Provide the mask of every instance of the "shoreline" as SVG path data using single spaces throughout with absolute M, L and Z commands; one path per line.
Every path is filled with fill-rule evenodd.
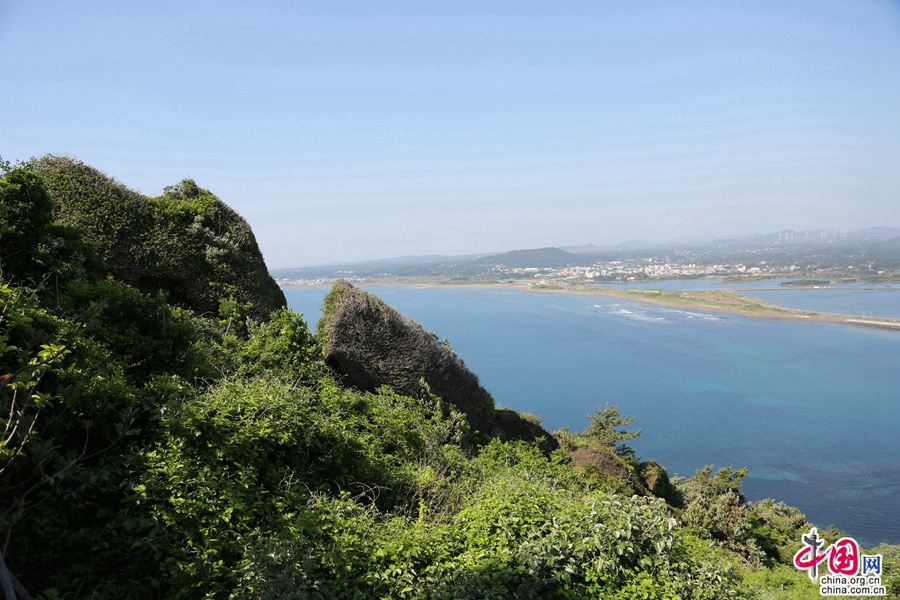
M 884 329 L 900 330 L 900 319 L 883 317 L 868 317 L 857 315 L 804 310 L 791 308 L 742 295 L 728 288 L 715 292 L 668 290 L 668 294 L 659 293 L 655 290 L 631 290 L 597 289 L 556 290 L 529 290 L 538 293 L 570 293 L 620 298 L 662 306 L 679 308 L 704 312 L 711 312 L 755 318 L 784 319 L 803 321 L 827 322 Z M 730 306 L 723 301 L 722 297 L 742 303 Z M 723 302 L 719 305 L 709 304 L 711 302 Z M 682 298 L 687 301 L 674 301 L 678 298 Z
M 742 295 L 733 288 L 711 291 L 655 290 L 641 290 L 637 289 L 623 290 L 599 287 L 549 288 L 537 288 L 514 283 L 487 283 L 467 282 L 463 283 L 374 281 L 354 284 L 360 287 L 396 287 L 484 289 L 489 288 L 512 289 L 524 292 L 551 294 L 574 294 L 613 297 L 662 306 L 705 312 L 711 312 L 755 318 L 784 319 L 803 321 L 829 322 L 854 326 L 900 331 L 900 318 L 876 317 L 795 309 Z M 284 288 L 311 287 L 330 287 L 331 283 L 311 285 L 290 285 L 278 286 Z

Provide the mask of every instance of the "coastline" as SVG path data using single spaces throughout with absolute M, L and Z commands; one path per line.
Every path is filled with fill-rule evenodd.
M 579 286 L 566 288 L 547 288 L 535 286 L 526 286 L 516 283 L 487 282 L 483 283 L 472 282 L 456 283 L 433 281 L 373 281 L 354 284 L 363 287 L 385 287 L 402 286 L 407 287 L 481 289 L 488 288 L 513 289 L 525 292 L 551 294 L 574 294 L 613 297 L 662 306 L 756 318 L 783 319 L 837 323 L 854 326 L 900 331 L 900 319 L 803 310 L 791 308 L 742 295 L 732 288 L 710 291 L 616 289 L 612 288 Z M 312 286 L 285 285 L 280 287 L 330 287 L 331 283 Z
M 694 291 L 688 292 L 677 290 L 663 292 L 659 290 L 621 290 L 601 288 L 579 289 L 568 290 L 530 290 L 539 293 L 571 293 L 614 297 L 663 306 L 680 308 L 705 312 L 713 312 L 755 318 L 784 319 L 807 321 L 827 322 L 895 330 L 900 330 L 900 319 L 887 318 L 803 310 L 791 308 L 742 295 L 729 288 L 714 292 Z

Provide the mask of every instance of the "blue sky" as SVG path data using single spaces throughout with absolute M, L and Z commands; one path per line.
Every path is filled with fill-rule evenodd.
M 900 2 L 866 0 L 793 2 L 436 2 L 81 2 L 0 0 L 0 156 L 10 161 L 48 153 L 73 155 L 149 196 L 189 176 L 248 218 L 271 268 L 416 254 L 464 254 L 553 245 L 610 244 L 633 238 L 666 241 L 801 229 L 856 229 L 878 225 L 900 226 Z

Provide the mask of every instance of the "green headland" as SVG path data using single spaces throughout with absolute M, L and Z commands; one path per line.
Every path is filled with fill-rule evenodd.
M 586 431 L 546 431 L 537 418 L 499 406 L 447 342 L 347 280 L 333 284 L 314 337 L 300 315 L 289 310 L 246 222 L 212 193 L 189 179 L 173 184 L 156 198 L 142 195 L 73 158 L 48 156 L 17 165 L 3 164 L 0 179 L 0 591 L 6 599 L 278 598 L 607 598 L 630 599 L 815 598 L 819 590 L 790 563 L 811 526 L 801 510 L 773 499 L 750 503 L 740 492 L 746 468 L 707 466 L 688 478 L 668 478 L 664 456 L 638 457 L 627 443 L 641 432 L 614 406 L 598 406 Z M 607 291 L 550 276 L 528 256 L 512 255 L 526 267 L 486 261 L 494 285 L 517 285 L 502 269 L 521 269 L 535 290 L 617 294 L 644 301 L 765 316 L 832 318 L 818 313 L 797 314 L 729 292 Z M 890 597 L 900 597 L 900 547 L 883 545 L 873 550 L 884 557 L 883 583 Z M 816 524 L 829 545 L 844 534 L 828 524 Z M 477 274 L 464 281 L 443 276 L 444 284 L 478 284 L 491 279 Z M 548 262 L 565 256 L 544 251 Z

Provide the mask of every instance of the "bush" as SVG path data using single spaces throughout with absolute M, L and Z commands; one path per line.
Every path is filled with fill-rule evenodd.
M 101 273 L 103 266 L 97 255 L 94 247 L 83 241 L 75 230 L 56 223 L 53 217 L 54 203 L 45 189 L 41 179 L 23 166 L 8 171 L 0 179 L 0 277 L 4 281 L 27 285 L 37 288 L 44 282 L 49 282 L 58 299 L 60 286 L 65 286 L 68 282 L 86 277 L 95 277 Z

